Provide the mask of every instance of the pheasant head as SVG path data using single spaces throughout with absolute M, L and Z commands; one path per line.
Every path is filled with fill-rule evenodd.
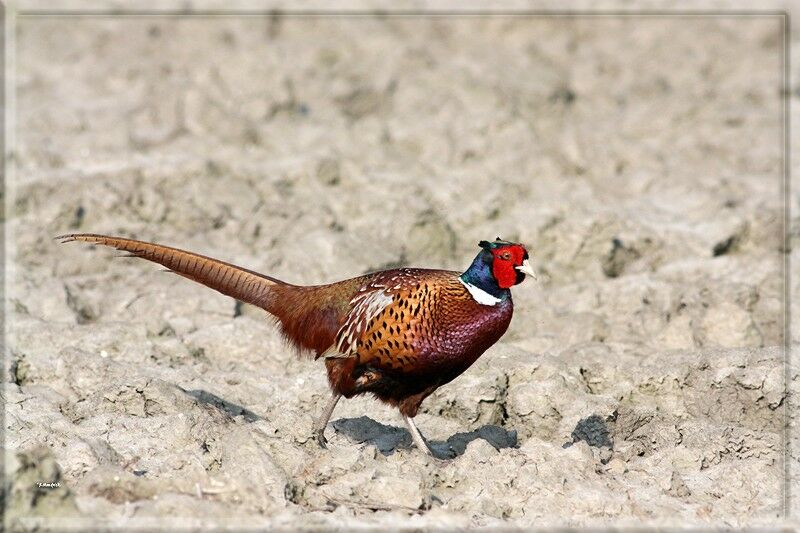
M 520 283 L 529 275 L 536 279 L 535 273 L 529 262 L 529 255 L 525 247 L 521 244 L 502 240 L 498 237 L 494 242 L 480 241 L 479 245 L 481 250 L 470 266 L 461 276 L 461 280 L 468 288 L 473 287 L 488 294 L 495 299 L 500 300 L 507 298 L 511 287 Z

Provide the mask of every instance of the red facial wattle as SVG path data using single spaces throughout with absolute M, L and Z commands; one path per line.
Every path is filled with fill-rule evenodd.
M 491 250 L 494 257 L 492 265 L 492 273 L 500 288 L 505 289 L 509 288 L 518 283 L 518 274 L 515 267 L 521 265 L 524 259 L 525 251 L 523 247 L 517 245 L 515 246 L 508 246 Z

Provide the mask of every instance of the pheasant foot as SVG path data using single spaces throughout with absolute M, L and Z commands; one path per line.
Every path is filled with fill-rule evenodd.
M 320 417 L 313 423 L 313 437 L 317 442 L 321 448 L 326 449 L 327 440 L 324 435 L 324 431 L 341 396 L 338 392 L 333 392 L 332 395 Z
M 435 457 L 435 456 L 422 435 L 414 423 L 412 418 L 406 415 L 403 415 L 404 420 L 414 443 L 419 449 L 431 457 Z

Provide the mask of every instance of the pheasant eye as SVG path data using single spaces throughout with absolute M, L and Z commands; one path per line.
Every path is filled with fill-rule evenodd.
M 511 256 L 510 252 L 506 251 L 500 254 L 501 259 L 505 260 L 509 260 L 511 257 Z

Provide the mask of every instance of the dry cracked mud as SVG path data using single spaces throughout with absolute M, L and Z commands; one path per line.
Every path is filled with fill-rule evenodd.
M 316 528 L 391 525 L 426 527 L 678 524 L 756 526 L 777 521 L 783 509 L 783 370 L 781 30 L 776 19 L 309 17 L 20 18 L 16 46 L 16 143 L 9 231 L 9 356 L 6 363 L 7 526 L 23 530 L 38 525 Z M 309 435 L 328 395 L 322 364 L 294 357 L 261 311 L 107 250 L 53 243 L 54 235 L 76 231 L 120 234 L 194 250 L 296 283 L 324 283 L 395 264 L 464 269 L 482 240 L 499 236 L 528 243 L 541 280 L 515 289 L 515 315 L 509 333 L 468 371 L 425 401 L 417 423 L 446 461 L 427 458 L 414 449 L 397 413 L 366 397 L 340 403 L 327 430 L 329 449 L 320 450 Z

